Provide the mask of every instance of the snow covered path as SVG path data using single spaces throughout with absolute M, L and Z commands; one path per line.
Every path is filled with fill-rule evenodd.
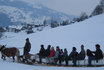
M 10 62 L 8 62 L 0 60 L 0 69 L 5 70 L 104 70 L 104 67 L 60 67 L 46 66 L 42 66 L 28 65 L 22 64 Z

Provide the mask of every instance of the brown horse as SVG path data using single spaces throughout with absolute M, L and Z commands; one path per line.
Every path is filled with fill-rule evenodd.
M 0 44 L 0 48 L 1 54 L 2 56 L 0 57 L 4 60 L 6 60 L 5 57 L 7 56 L 8 57 L 12 57 L 13 59 L 13 63 L 15 60 L 15 55 L 17 58 L 18 63 L 19 62 L 20 54 L 19 49 L 15 47 L 9 48 L 5 48 L 4 44 L 3 46 L 1 45 Z

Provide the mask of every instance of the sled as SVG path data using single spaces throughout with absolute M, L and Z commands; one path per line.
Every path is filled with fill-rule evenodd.
M 36 54 L 29 54 L 25 56 L 21 55 L 20 58 L 20 63 L 31 65 L 40 66 L 50 66 L 61 67 L 104 67 L 104 59 L 99 60 L 97 64 L 95 60 L 92 61 L 92 65 L 90 66 L 88 64 L 88 59 L 80 60 L 77 61 L 77 65 L 75 66 L 73 66 L 73 64 L 71 60 L 69 62 L 68 60 L 68 65 L 67 66 L 65 65 L 65 61 L 64 60 L 60 66 L 58 61 L 57 64 L 48 64 L 45 58 L 42 59 L 42 63 L 39 63 L 39 56 Z

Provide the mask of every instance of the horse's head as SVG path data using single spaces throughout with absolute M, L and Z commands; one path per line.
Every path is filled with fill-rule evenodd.
M 2 45 L 0 45 L 0 47 L 1 49 Z
M 5 45 L 0 45 L 0 51 L 3 51 L 1 50 L 5 48 Z

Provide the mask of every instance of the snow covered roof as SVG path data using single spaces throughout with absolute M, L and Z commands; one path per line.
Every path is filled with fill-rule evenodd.
M 13 26 L 9 26 L 9 28 L 21 29 L 22 29 L 23 26 L 19 25 L 18 26 L 12 25 Z

